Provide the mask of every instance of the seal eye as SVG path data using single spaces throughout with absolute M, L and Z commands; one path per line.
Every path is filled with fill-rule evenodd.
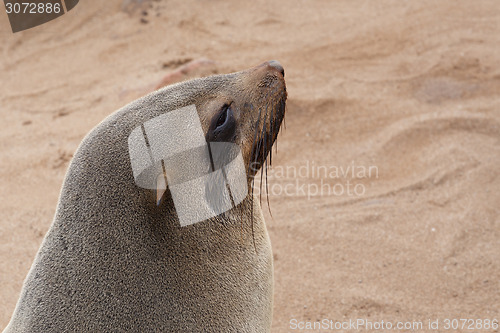
M 229 111 L 231 111 L 229 105 L 224 105 L 223 109 L 218 118 L 216 124 L 216 126 L 215 130 L 220 130 L 228 121 L 229 115 Z
M 236 127 L 236 121 L 230 104 L 225 104 L 220 110 L 218 114 L 213 118 L 212 123 L 206 136 L 206 140 L 214 142 L 216 141 L 221 142 L 231 142 L 235 139 Z

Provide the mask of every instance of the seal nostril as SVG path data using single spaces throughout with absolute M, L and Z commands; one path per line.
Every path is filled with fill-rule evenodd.
M 272 67 L 273 67 L 279 71 L 282 75 L 284 78 L 285 74 L 284 69 L 282 65 L 276 60 L 267 61 L 269 62 L 267 63 Z

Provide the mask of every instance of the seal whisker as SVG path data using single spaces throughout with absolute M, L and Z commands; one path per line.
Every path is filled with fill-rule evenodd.
M 268 167 L 267 163 L 267 159 L 266 158 L 265 167 L 265 176 L 266 188 L 266 192 L 267 204 L 270 215 L 272 218 L 272 214 L 270 206 L 269 197 L 268 179 L 267 169 Z
M 277 104 L 275 101 L 273 107 L 271 111 L 270 128 L 270 136 L 271 140 L 269 148 L 270 158 L 270 166 L 272 163 L 272 147 L 274 143 L 275 137 L 277 134 L 277 132 L 275 128 L 276 127 L 276 123 L 278 119 L 274 119 L 279 116 L 278 111 L 280 110 L 276 108 Z M 275 93 L 278 94 L 278 92 Z
M 263 161 L 259 164 L 261 164 L 261 177 L 259 187 L 260 185 L 259 199 L 261 205 L 262 203 L 262 192 L 263 178 L 264 170 L 262 169 L 264 165 L 265 160 L 267 160 L 266 151 L 267 153 L 266 137 L 267 139 L 267 118 L 269 106 L 270 105 L 266 104 L 266 112 L 263 120 L 263 124 L 260 137 L 260 142 L 262 143 L 260 149 L 262 146 L 262 155 Z
M 270 206 L 269 196 L 268 173 L 267 167 L 268 169 L 267 155 L 269 152 L 269 166 L 273 165 L 272 164 L 272 147 L 275 142 L 277 143 L 277 135 L 275 140 L 274 136 L 274 132 L 275 120 L 273 116 L 273 111 L 276 107 L 278 103 L 275 103 L 271 109 L 269 128 L 269 137 L 270 139 L 268 145 L 266 145 L 266 150 L 265 154 L 266 158 L 265 165 L 265 180 L 266 196 L 268 208 L 271 218 L 272 214 Z M 275 88 L 275 90 L 273 91 L 276 95 L 278 93 Z
M 256 148 L 257 140 L 258 129 L 260 124 L 261 114 L 262 109 L 259 109 L 258 119 L 257 120 L 255 129 L 254 134 L 251 152 L 251 154 L 255 154 L 254 153 Z M 249 161 L 249 174 L 251 166 L 253 170 L 253 163 L 256 162 L 257 158 L 257 156 L 256 155 L 252 161 L 252 155 L 251 155 Z
M 285 116 L 286 114 L 285 109 L 286 105 L 285 107 L 286 94 L 280 101 L 280 110 L 283 110 L 282 120 L 279 126 L 278 125 L 278 130 L 276 135 L 275 146 L 275 153 L 277 153 L 278 147 L 278 135 L 281 131 L 282 133 L 281 129 L 284 125 Z
M 282 123 L 284 130 L 286 130 L 285 112 L 283 112 L 283 116 Z M 286 102 L 282 101 L 281 100 L 281 104 L 280 107 L 284 109 L 285 107 L 284 103 Z
M 256 124 L 251 152 L 255 155 L 252 163 L 252 155 L 250 158 L 250 165 L 253 169 L 258 158 L 258 154 L 255 152 L 259 152 L 260 146 L 255 146 L 260 144 L 260 137 L 257 137 L 259 130 L 262 112 L 262 108 L 259 108 L 259 112 L 258 117 Z M 252 189 L 251 202 L 252 206 L 251 211 L 251 227 L 253 243 L 255 251 L 257 252 L 254 231 L 254 220 L 253 216 L 254 204 L 253 199 L 254 201 L 254 186 L 255 178 L 256 174 L 253 174 L 251 184 Z
M 251 186 L 251 194 L 250 198 L 251 204 L 251 218 L 250 218 L 252 226 L 252 236 L 253 234 L 253 217 L 254 205 L 253 198 L 254 189 L 255 175 L 252 175 Z M 256 144 L 257 134 L 257 127 L 256 127 L 253 138 L 251 152 L 253 152 L 255 148 Z M 252 160 L 252 156 L 250 156 L 248 170 L 249 177 L 253 172 L 253 168 L 254 168 Z M 259 125 L 261 113 L 261 109 L 259 109 L 259 112 L 257 120 L 257 126 Z M 250 104 L 251 113 L 252 111 L 253 113 L 254 106 L 253 108 L 253 104 Z M 243 223 L 242 221 L 241 228 L 241 232 L 243 232 Z M 254 239 L 254 241 L 254 246 L 256 250 L 255 241 Z

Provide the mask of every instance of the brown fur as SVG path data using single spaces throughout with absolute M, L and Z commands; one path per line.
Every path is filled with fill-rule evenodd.
M 129 159 L 127 139 L 132 130 L 146 121 L 168 111 L 192 104 L 196 105 L 204 131 L 221 104 L 231 102 L 238 126 L 236 141 L 240 146 L 247 166 L 254 160 L 263 164 L 283 117 L 286 94 L 283 78 L 275 67 L 266 63 L 246 71 L 192 80 L 163 88 L 124 107 L 107 118 L 86 136 L 75 154 L 64 181 L 55 217 L 25 281 L 15 312 L 5 332 L 232 332 L 269 332 L 272 316 L 273 271 L 271 247 L 259 203 L 250 196 L 235 208 L 215 218 L 180 228 L 169 191 L 157 207 L 154 191 L 140 188 L 135 184 Z M 275 112 L 256 129 L 259 110 L 263 113 L 267 110 Z M 245 236 L 254 231 L 254 237 L 241 237 L 241 227 Z M 261 152 L 256 151 L 257 141 L 261 143 Z M 254 172 L 249 171 L 249 186 Z M 254 141 L 256 130 L 260 133 Z

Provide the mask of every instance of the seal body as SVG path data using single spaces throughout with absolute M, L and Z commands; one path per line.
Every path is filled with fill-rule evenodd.
M 236 207 L 213 218 L 185 227 L 180 226 L 171 195 L 168 189 L 158 205 L 155 191 L 137 186 L 131 170 L 127 139 L 132 130 L 146 121 L 167 112 L 192 104 L 196 105 L 204 131 L 215 141 L 218 136 L 238 144 L 248 165 L 256 161 L 259 168 L 265 159 L 283 118 L 286 93 L 282 69 L 276 62 L 268 62 L 246 71 L 193 80 L 166 87 L 129 104 L 111 115 L 90 132 L 80 145 L 68 169 L 53 222 L 44 240 L 24 283 L 19 300 L 11 320 L 5 332 L 269 332 L 271 327 L 273 298 L 273 265 L 271 248 L 259 202 L 249 195 Z M 213 125 L 222 108 L 230 104 L 235 127 L 229 136 L 217 132 Z M 248 168 L 248 187 L 254 173 Z

